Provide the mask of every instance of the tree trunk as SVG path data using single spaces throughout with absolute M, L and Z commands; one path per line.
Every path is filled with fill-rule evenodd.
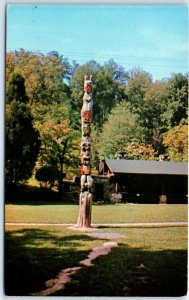
M 79 210 L 79 214 L 77 222 L 77 226 L 80 227 L 91 227 L 91 220 L 92 202 L 92 194 L 87 191 L 85 192 L 81 192 L 80 195 L 80 201 L 79 205 L 80 209 Z

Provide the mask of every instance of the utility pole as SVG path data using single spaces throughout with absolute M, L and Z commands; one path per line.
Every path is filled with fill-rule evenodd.
M 91 162 L 92 158 L 91 139 L 91 133 L 92 111 L 93 104 L 92 91 L 92 76 L 90 75 L 84 77 L 84 86 L 83 105 L 81 111 L 81 129 L 82 133 L 81 142 L 81 171 L 80 169 L 81 177 L 81 188 L 79 202 L 79 214 L 77 222 L 77 227 L 91 227 L 91 222 L 92 200 L 92 188 L 93 180 L 91 176 Z

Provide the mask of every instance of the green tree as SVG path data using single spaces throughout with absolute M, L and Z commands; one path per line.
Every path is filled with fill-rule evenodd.
M 62 184 L 63 174 L 66 169 L 73 167 L 78 166 L 79 162 L 80 152 L 80 148 L 78 136 L 76 131 L 70 129 L 69 126 L 68 120 L 64 120 L 56 122 L 52 119 L 48 119 L 39 125 L 38 123 L 38 128 L 40 132 L 41 136 L 41 147 L 39 155 L 38 161 L 41 166 L 45 166 L 52 167 L 58 169 L 61 175 L 59 178 L 59 191 L 62 196 Z
M 131 104 L 131 106 L 132 112 L 140 114 L 142 109 L 144 100 L 145 94 L 149 88 L 152 82 L 152 77 L 150 74 L 143 70 L 139 68 L 129 71 L 129 78 L 128 83 L 126 87 L 126 93 L 128 100 Z
M 40 143 L 39 140 L 39 133 L 33 126 L 33 120 L 30 109 L 25 103 L 21 103 L 15 100 L 12 100 L 11 104 L 7 105 L 6 116 L 6 179 L 7 183 L 16 184 L 20 181 L 28 179 L 32 174 L 32 173 L 39 150 Z
M 39 125 L 39 131 L 40 129 L 42 143 L 41 152 L 43 163 L 44 164 L 61 167 L 61 161 L 63 154 L 63 149 L 65 145 L 64 156 L 64 164 L 70 166 L 74 165 L 75 162 L 77 162 L 77 157 L 79 149 L 78 135 L 74 131 L 69 128 L 68 124 L 68 120 L 63 120 L 55 124 L 54 121 L 50 119 Z
M 93 123 L 96 128 L 100 130 L 104 122 L 106 121 L 111 110 L 124 96 L 124 91 L 122 86 L 117 79 L 118 73 L 116 77 L 116 70 L 114 69 L 115 65 L 111 62 L 107 63 L 103 66 L 94 61 L 91 61 L 86 64 L 77 68 L 73 76 L 71 83 L 71 110 L 77 113 L 77 119 L 80 120 L 80 112 L 83 102 L 82 98 L 83 96 L 83 87 L 84 77 L 87 73 L 93 76 L 93 96 L 94 100 L 93 113 Z M 80 124 L 78 121 L 77 128 L 79 128 Z M 76 114 L 74 114 L 74 121 L 76 117 Z
M 132 141 L 133 138 L 137 138 L 141 140 L 143 139 L 143 129 L 139 126 L 138 121 L 138 115 L 131 113 L 129 109 L 129 105 L 124 101 L 117 104 L 112 110 L 107 120 L 104 124 L 102 131 L 99 135 L 98 142 L 96 145 L 96 148 L 99 154 L 99 158 L 101 159 L 106 156 L 110 157 L 114 157 L 117 152 L 122 151 L 126 144 Z
M 124 92 L 117 80 L 114 79 L 114 70 L 107 67 L 107 68 L 103 66 L 98 72 L 96 76 L 96 78 L 94 78 L 94 93 L 93 91 L 94 98 L 93 119 L 93 123 L 97 129 L 101 129 L 104 123 L 108 118 L 108 116 L 110 112 L 114 106 L 121 101 L 124 95 Z
M 21 103 L 21 102 L 26 103 L 28 98 L 26 94 L 25 87 L 25 80 L 23 76 L 21 74 L 17 73 L 13 73 L 10 78 L 10 81 L 8 87 L 6 101 L 7 99 L 7 103 L 9 103 L 15 99 Z
M 167 100 L 167 108 L 163 116 L 168 128 L 174 127 L 180 124 L 187 124 L 188 118 L 188 76 L 186 75 L 182 75 L 180 72 L 179 74 L 175 74 L 169 79 L 167 83 L 167 87 L 165 91 L 165 95 Z
M 148 143 L 152 144 L 155 149 L 158 150 L 158 151 L 160 155 L 163 150 L 162 143 L 162 135 L 167 129 L 165 121 L 163 117 L 164 112 L 167 108 L 167 100 L 165 96 L 165 93 L 166 85 L 164 82 L 160 81 L 156 81 L 156 82 L 150 84 L 144 96 L 143 103 L 140 114 L 140 123 L 143 128 L 144 128 L 145 134 L 145 142 Z
M 56 52 L 52 52 L 46 55 L 39 53 L 34 53 L 27 51 L 22 50 L 18 51 L 12 52 L 7 53 L 6 58 L 6 82 L 9 83 L 12 73 L 20 73 L 25 78 L 26 92 L 28 96 L 28 100 L 30 104 L 39 103 L 48 104 L 54 102 L 61 102 L 69 92 L 69 88 L 65 81 L 67 78 L 70 66 L 67 60 L 61 56 Z
M 56 181 L 60 181 L 60 178 L 62 178 L 62 174 L 61 173 L 56 167 L 49 166 L 45 166 L 38 169 L 37 170 L 35 176 L 36 179 L 40 182 L 40 186 L 42 187 L 49 188 L 51 189 L 55 184 Z
M 6 105 L 6 130 L 5 134 L 6 138 L 6 182 L 16 184 L 20 181 L 27 179 L 31 176 L 39 150 L 40 143 L 39 140 L 39 133 L 33 126 L 33 118 L 30 109 L 26 103 L 27 96 L 25 90 L 25 82 L 23 77 L 19 74 L 14 74 L 11 78 L 8 91 L 7 98 L 10 103 Z
M 165 133 L 163 135 L 163 143 L 166 148 L 166 152 L 169 157 L 170 160 L 177 161 L 188 161 L 188 125 L 179 125 L 170 129 Z
M 129 75 L 129 73 L 125 71 L 123 67 L 122 66 L 117 64 L 113 59 L 108 60 L 110 61 L 104 63 L 104 68 L 111 71 L 113 74 L 113 79 L 117 81 L 120 84 L 124 84 L 124 85 L 128 83 Z
M 57 103 L 56 102 L 48 105 L 46 105 L 39 103 L 38 105 L 34 105 L 31 107 L 32 113 L 34 117 L 36 127 L 41 124 L 50 119 L 51 120 L 56 123 L 60 122 L 62 120 L 69 119 L 69 108 L 67 102 Z

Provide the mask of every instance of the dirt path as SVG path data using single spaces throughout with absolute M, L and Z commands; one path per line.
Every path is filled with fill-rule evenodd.
M 86 259 L 83 260 L 79 263 L 81 266 L 74 267 L 70 268 L 62 269 L 57 275 L 54 279 L 50 279 L 43 284 L 46 286 L 46 289 L 36 292 L 31 294 L 31 296 L 49 296 L 54 294 L 59 291 L 64 289 L 66 284 L 70 282 L 72 278 L 70 277 L 74 274 L 78 272 L 84 267 L 88 267 L 93 266 L 92 261 L 97 258 L 97 257 L 102 255 L 106 255 L 111 251 L 113 247 L 117 247 L 118 246 L 117 242 L 112 241 L 110 242 L 103 243 L 103 245 L 99 247 L 93 248 Z
M 188 222 L 147 222 L 139 223 L 141 222 L 138 222 L 134 223 L 110 223 L 96 224 L 92 224 L 91 229 L 108 228 L 127 228 L 134 227 L 132 228 L 139 227 L 179 227 L 188 226 Z M 76 224 L 57 223 L 32 223 L 18 222 L 20 223 L 14 222 L 5 222 L 5 225 L 8 226 L 55 226 L 72 227 L 72 229 L 75 225 Z

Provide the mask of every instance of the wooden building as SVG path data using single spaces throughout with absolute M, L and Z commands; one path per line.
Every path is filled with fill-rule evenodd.
M 99 176 L 109 177 L 109 184 L 114 186 L 113 196 L 122 202 L 143 203 L 187 203 L 188 191 L 188 181 L 187 177 L 188 163 L 184 162 L 157 161 L 117 159 L 110 159 L 106 158 L 99 164 Z

